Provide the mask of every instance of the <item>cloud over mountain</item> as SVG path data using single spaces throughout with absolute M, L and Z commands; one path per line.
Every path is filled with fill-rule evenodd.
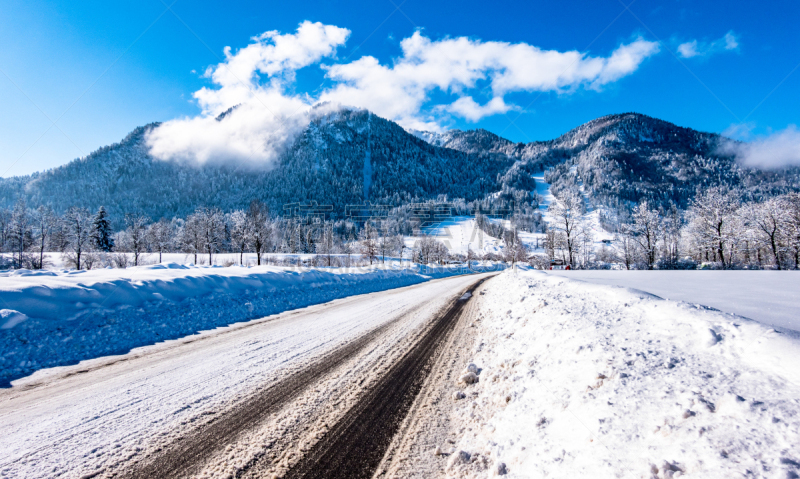
M 454 117 L 473 121 L 520 107 L 506 102 L 505 95 L 517 92 L 570 92 L 582 87 L 597 90 L 635 72 L 646 59 L 660 51 L 657 43 L 638 38 L 619 46 L 607 57 L 590 56 L 584 52 L 544 50 L 530 44 L 487 41 L 462 37 L 431 40 L 418 31 L 400 43 L 402 53 L 390 64 L 382 64 L 376 57 L 366 56 L 350 62 L 336 63 L 336 49 L 344 44 L 351 33 L 347 29 L 305 21 L 294 33 L 282 34 L 273 30 L 252 38 L 251 44 L 235 52 L 226 46 L 224 61 L 207 69 L 206 76 L 214 85 L 193 93 L 202 111 L 198 116 L 167 121 L 148 135 L 148 143 L 154 156 L 166 160 L 185 160 L 203 163 L 211 161 L 233 161 L 248 165 L 269 166 L 308 123 L 311 107 L 322 102 L 368 109 L 407 128 L 441 131 L 445 122 Z M 323 70 L 330 84 L 316 96 L 294 92 L 296 71 L 315 65 Z M 216 118 L 234 105 L 241 105 L 222 117 Z
M 768 170 L 796 166 L 800 166 L 800 132 L 795 125 L 791 125 L 785 129 L 765 137 L 755 139 L 748 142 L 738 142 L 728 141 L 722 144 L 720 148 L 721 152 L 735 155 L 738 161 L 745 166 Z

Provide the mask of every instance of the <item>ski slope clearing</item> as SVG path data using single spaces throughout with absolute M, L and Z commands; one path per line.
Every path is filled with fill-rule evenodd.
M 647 292 L 665 299 L 697 304 L 746 317 L 771 326 L 800 332 L 800 274 L 793 271 L 585 271 L 552 271 L 551 274 L 593 283 L 632 288 Z
M 48 367 L 74 364 L 82 360 L 126 352 L 130 349 L 288 310 L 326 302 L 337 298 L 406 286 L 438 278 L 471 272 L 461 267 L 427 267 L 406 263 L 405 267 L 395 268 L 391 265 L 348 269 L 294 269 L 278 267 L 201 267 L 170 263 L 124 269 L 106 269 L 86 271 L 38 271 L 18 270 L 0 275 L 0 386 L 8 386 L 10 381 Z
M 683 303 L 668 301 L 638 291 L 591 284 L 534 271 L 506 272 L 490 281 L 484 295 L 478 297 L 478 331 L 470 366 L 463 364 L 462 375 L 450 378 L 452 439 L 442 443 L 428 457 L 445 465 L 447 476 L 463 478 L 503 475 L 512 478 L 552 477 L 713 478 L 753 477 L 782 479 L 800 474 L 800 340 L 753 321 Z
M 456 216 L 423 229 L 423 234 L 434 237 L 444 244 L 452 254 L 460 254 L 466 256 L 470 248 L 475 254 L 482 255 L 488 253 L 501 254 L 504 244 L 502 240 L 489 235 L 478 227 L 473 217 Z M 408 247 L 412 247 L 420 237 L 406 237 L 406 243 Z
M 196 336 L 140 348 L 124 356 L 96 359 L 18 380 L 13 388 L 0 391 L 0 477 L 234 477 L 281 477 L 358 403 L 359 399 L 405 358 L 425 332 L 437 326 L 434 319 L 482 277 L 469 275 L 438 280 L 394 290 L 352 297 L 223 328 Z

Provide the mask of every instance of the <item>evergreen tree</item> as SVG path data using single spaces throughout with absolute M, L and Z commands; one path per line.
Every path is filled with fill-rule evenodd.
M 113 232 L 108 218 L 108 214 L 103 206 L 101 206 L 93 218 L 91 234 L 91 241 L 96 250 L 103 252 L 111 252 L 114 247 L 114 241 L 112 237 Z

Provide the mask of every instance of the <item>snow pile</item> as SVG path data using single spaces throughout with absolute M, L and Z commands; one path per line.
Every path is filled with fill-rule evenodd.
M 478 381 L 472 385 L 452 384 L 466 393 L 466 399 L 453 401 L 454 417 L 459 418 L 459 438 L 449 450 L 448 476 L 453 477 L 621 477 L 652 478 L 684 477 L 707 478 L 755 477 L 796 478 L 800 473 L 800 339 L 791 332 L 780 332 L 745 318 L 654 297 L 638 291 L 583 283 L 535 271 L 508 272 L 493 280 L 480 300 L 479 332 L 473 362 L 477 365 Z
M 431 268 L 414 265 L 405 268 L 383 267 L 352 269 L 304 270 L 273 267 L 200 267 L 171 263 L 131 268 L 82 271 L 33 271 L 21 270 L 0 274 L 0 324 L 0 386 L 42 368 L 76 363 L 85 359 L 126 352 L 133 348 L 251 319 L 344 297 L 411 285 L 435 278 L 467 273 L 463 267 Z

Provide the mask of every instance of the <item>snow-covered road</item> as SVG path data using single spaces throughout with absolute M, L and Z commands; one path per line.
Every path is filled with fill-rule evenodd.
M 371 334 L 361 349 L 306 389 L 278 412 L 268 417 L 224 451 L 214 451 L 194 473 L 200 476 L 219 476 L 239 470 L 285 437 L 290 425 L 303 422 L 305 428 L 292 436 L 310 444 L 355 401 L 360 391 L 390 366 L 438 312 L 478 279 L 475 275 L 435 280 L 419 285 L 360 296 L 351 297 L 133 350 L 130 354 L 84 361 L 78 365 L 41 371 L 0 392 L 0 477 L 106 477 L 156 457 L 155 451 L 169 447 L 175 440 L 223 416 L 228 411 L 345 345 Z M 297 458 L 290 454 L 274 458 L 283 467 L 289 467 Z

